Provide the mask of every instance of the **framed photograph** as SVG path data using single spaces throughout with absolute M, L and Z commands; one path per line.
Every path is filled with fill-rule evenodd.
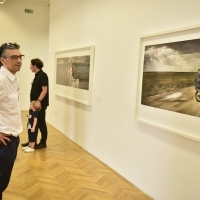
M 94 46 L 85 46 L 87 47 L 83 47 L 75 49 L 70 49 L 56 52 L 55 77 L 55 94 L 59 96 L 73 100 L 80 103 L 88 105 L 92 105 L 92 97 L 93 77 L 94 55 Z
M 140 39 L 140 50 L 138 84 L 137 109 L 136 117 L 138 121 L 182 136 L 195 140 L 200 141 L 200 133 L 199 129 L 200 119 L 200 53 L 200 26 L 194 26 L 181 29 L 143 36 Z

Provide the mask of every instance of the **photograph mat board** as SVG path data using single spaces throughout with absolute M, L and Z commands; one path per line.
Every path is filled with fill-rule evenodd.
M 144 105 L 141 104 L 143 74 L 144 60 L 145 47 L 147 46 L 160 44 L 177 42 L 182 41 L 188 40 L 199 39 L 200 37 L 200 26 L 187 27 L 180 29 L 174 30 L 143 36 L 140 39 L 140 51 L 138 77 L 138 83 L 137 104 L 136 119 L 140 122 L 171 132 L 194 140 L 200 141 L 200 136 L 198 124 L 199 124 L 199 117 L 191 116 L 179 113 L 174 112 L 153 107 Z
M 76 48 L 58 51 L 55 54 L 55 94 L 62 97 L 81 103 L 87 105 L 92 105 L 92 95 L 93 79 L 94 57 L 94 46 L 87 46 L 85 47 Z M 63 73 L 60 73 L 58 69 L 62 64 L 63 69 L 62 70 Z M 70 65 L 70 61 L 71 63 L 71 71 L 69 70 L 68 69 Z M 74 66 L 76 70 L 76 73 L 74 73 L 73 68 Z M 68 79 L 68 84 L 65 80 L 65 77 L 67 81 Z

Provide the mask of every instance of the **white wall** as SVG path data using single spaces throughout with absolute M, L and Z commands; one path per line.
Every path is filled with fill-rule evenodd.
M 25 55 L 21 71 L 16 74 L 20 79 L 19 85 L 21 94 L 22 110 L 27 110 L 29 106 L 30 98 L 29 96 L 30 92 L 31 83 L 35 75 L 30 71 L 30 60 L 37 57 L 43 60 L 44 64 L 44 71 L 48 71 L 48 44 L 49 40 L 48 36 L 49 30 L 49 8 L 45 2 L 35 2 L 23 0 L 12 0 L 4 2 L 6 3 L 0 5 L 0 44 L 7 42 L 17 42 L 21 47 L 20 49 L 21 53 Z M 24 12 L 25 8 L 34 10 L 32 14 L 28 14 Z
M 50 30 L 49 55 L 48 51 L 48 23 L 49 9 L 45 2 L 17 1 L 13 0 L 0 5 L 0 44 L 8 41 L 20 43 L 22 52 L 26 55 L 22 69 L 18 74 L 20 78 L 20 88 L 22 95 L 22 110 L 28 109 L 30 84 L 34 76 L 29 69 L 30 60 L 35 57 L 41 58 L 45 64 L 44 71 L 48 72 L 50 80 L 50 106 L 47 111 L 47 120 L 64 134 L 101 160 L 156 200 L 200 200 L 200 192 L 199 188 L 200 182 L 200 153 L 199 142 L 191 140 L 139 123 L 135 120 L 139 50 L 139 39 L 141 35 L 185 27 L 199 24 L 200 13 L 199 8 L 200 0 L 150 0 L 51 0 L 50 13 Z M 93 90 L 93 105 L 89 107 L 54 95 L 54 83 L 55 51 L 59 50 L 79 47 L 94 44 L 95 46 L 94 83 Z M 33 15 L 24 13 L 25 8 L 34 9 Z M 102 95 L 102 103 L 96 102 L 96 95 Z
M 49 49 L 49 68 L 48 72 L 49 76 L 52 81 L 50 85 L 50 105 L 47 118 L 50 123 L 71 139 L 108 165 L 152 197 L 157 200 L 196 200 L 200 199 L 200 192 L 199 188 L 200 182 L 200 143 L 137 122 L 135 118 L 137 91 L 137 80 L 139 56 L 139 40 L 141 35 L 176 29 L 199 24 L 200 13 L 199 10 L 200 0 L 150 0 L 51 0 L 50 13 L 50 30 L 49 34 L 50 38 Z M 88 45 L 95 45 L 94 81 L 93 94 L 93 105 L 90 107 L 54 95 L 53 89 L 54 85 L 55 51 L 85 46 Z M 96 101 L 96 95 L 102 95 L 102 100 L 100 103 Z

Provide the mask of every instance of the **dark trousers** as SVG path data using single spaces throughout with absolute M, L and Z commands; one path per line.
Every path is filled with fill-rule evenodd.
M 13 167 L 15 159 L 16 159 L 17 154 L 17 150 L 19 143 L 19 137 L 9 136 L 11 137 L 9 137 L 11 141 L 9 142 L 6 141 L 7 145 L 0 144 L 0 200 L 2 200 L 2 194 L 3 192 L 7 187 L 9 183 Z
M 31 129 L 28 129 L 28 136 L 29 142 L 36 142 L 36 133 L 35 132 L 31 132 Z
M 47 107 L 43 107 L 39 112 L 38 119 L 38 127 L 41 133 L 41 138 L 40 142 L 44 144 L 46 144 L 47 136 L 48 135 L 46 121 L 46 111 Z M 38 128 L 36 131 L 36 135 L 38 135 Z

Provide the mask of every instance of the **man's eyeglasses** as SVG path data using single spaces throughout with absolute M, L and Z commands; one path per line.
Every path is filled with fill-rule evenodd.
M 18 60 L 18 58 L 21 60 L 25 58 L 25 55 L 18 55 L 20 56 L 16 55 L 11 55 L 13 56 L 1 56 L 4 58 L 11 58 L 13 60 Z

